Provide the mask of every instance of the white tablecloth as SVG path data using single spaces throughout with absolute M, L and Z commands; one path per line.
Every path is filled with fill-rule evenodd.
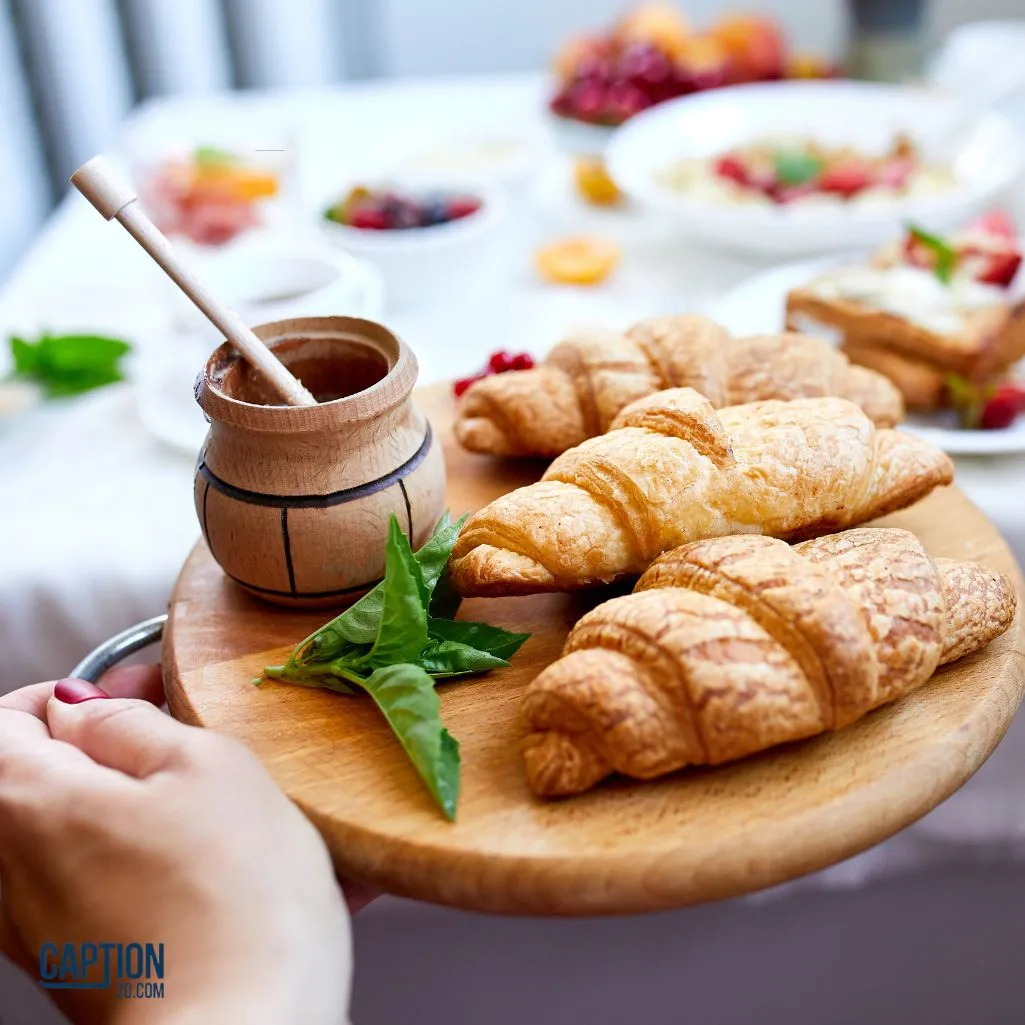
M 0 691 L 67 672 L 86 651 L 110 635 L 164 609 L 177 571 L 198 534 L 191 494 L 192 460 L 154 440 L 138 417 L 139 388 L 129 383 L 39 411 L 0 431 L 0 537 Z M 467 373 L 499 346 L 543 353 L 564 330 L 582 323 L 623 324 L 653 313 L 700 308 L 759 268 L 738 258 L 690 251 L 684 244 L 627 245 L 622 268 L 607 286 L 591 291 L 543 286 L 533 273 L 530 254 L 539 239 L 563 231 L 521 195 L 514 197 L 504 272 L 489 288 L 457 302 L 398 312 L 387 319 L 417 351 L 423 383 Z M 300 178 L 303 195 L 323 197 L 344 171 L 415 140 L 393 134 L 413 124 L 422 137 L 499 127 L 542 139 L 542 83 L 535 77 L 496 78 L 414 85 L 391 84 L 257 102 L 295 117 L 303 156 Z M 168 290 L 120 227 L 105 224 L 78 196 L 69 196 L 0 295 L 0 329 L 32 332 L 44 327 L 104 330 L 131 338 L 143 354 L 178 343 L 168 331 Z M 975 780 L 925 820 L 864 856 L 817 877 L 848 884 L 869 874 L 967 854 L 1025 850 L 1025 727 L 1018 726 Z M 998 525 L 1025 563 L 1025 458 L 958 459 L 958 483 Z M 142 109 L 130 130 L 150 132 L 198 108 L 183 101 Z M 232 98 L 202 102 L 203 118 L 230 117 Z

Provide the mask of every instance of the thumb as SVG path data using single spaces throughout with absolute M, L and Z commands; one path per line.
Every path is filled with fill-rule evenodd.
M 138 778 L 144 778 L 162 770 L 181 765 L 187 760 L 189 750 L 203 731 L 177 722 L 146 701 L 111 698 L 98 687 L 84 680 L 59 680 L 46 708 L 46 720 L 52 737 L 80 749 L 96 763 Z

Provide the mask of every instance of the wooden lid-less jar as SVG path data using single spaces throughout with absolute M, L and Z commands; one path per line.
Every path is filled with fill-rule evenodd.
M 384 545 L 389 517 L 394 512 L 415 549 L 426 541 L 444 507 L 444 470 L 440 445 L 435 444 L 428 421 L 414 408 L 410 397 L 418 373 L 414 355 L 396 336 L 378 323 L 346 317 L 288 319 L 253 329 L 319 400 L 317 407 L 282 406 L 266 385 L 227 344 L 215 351 L 197 383 L 196 398 L 212 424 L 196 469 L 195 504 L 209 549 L 227 575 L 251 593 L 274 603 L 307 606 L 344 605 L 359 598 L 384 575 Z

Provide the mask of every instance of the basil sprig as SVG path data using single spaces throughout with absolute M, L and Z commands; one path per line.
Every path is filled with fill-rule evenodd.
M 932 234 L 913 224 L 909 224 L 906 228 L 911 239 L 929 251 L 934 259 L 933 271 L 936 277 L 945 285 L 949 285 L 958 261 L 958 250 L 942 237 Z
M 265 668 L 265 676 L 282 682 L 327 689 L 346 694 L 366 693 L 375 701 L 437 803 L 450 821 L 455 818 L 459 789 L 459 746 L 442 724 L 435 680 L 489 671 L 506 665 L 529 635 L 513 633 L 489 624 L 454 620 L 441 613 L 454 614 L 459 604 L 443 573 L 465 517 L 454 523 L 446 513 L 428 542 L 415 555 L 395 516 L 390 517 L 386 549 L 385 579 L 357 603 L 299 643 L 283 666 Z
M 74 396 L 124 379 L 120 361 L 132 348 L 127 342 L 97 335 L 85 334 L 53 335 L 45 333 L 35 342 L 11 335 L 9 342 L 13 365 L 13 378 L 22 380 L 33 381 L 41 386 L 47 398 L 60 398 Z

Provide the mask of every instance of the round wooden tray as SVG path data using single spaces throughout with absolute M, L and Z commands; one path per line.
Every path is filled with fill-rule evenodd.
M 322 832 L 340 873 L 404 896 L 478 910 L 540 914 L 626 913 L 669 908 L 745 893 L 817 870 L 871 846 L 922 816 L 965 782 L 991 753 L 1008 726 L 1025 689 L 1023 617 L 983 652 L 942 669 L 922 690 L 844 730 L 714 769 L 688 770 L 650 783 L 611 782 L 575 799 L 542 803 L 526 789 L 518 748 L 520 690 L 557 655 L 569 628 L 600 597 L 559 595 L 466 601 L 461 615 L 534 634 L 506 671 L 441 686 L 443 718 L 462 748 L 462 793 L 455 825 L 439 814 L 383 720 L 368 701 L 285 685 L 252 686 L 264 665 L 281 662 L 294 644 L 326 619 L 324 612 L 298 613 L 263 605 L 229 583 L 200 544 L 185 563 L 172 600 L 163 656 L 170 708 L 179 719 L 224 731 L 248 745 Z M 935 555 L 976 559 L 1014 576 L 1021 596 L 1022 578 L 1008 549 L 992 525 L 957 489 L 949 488 L 882 522 L 913 529 Z M 447 387 L 422 390 L 418 399 L 445 445 L 452 512 L 471 510 L 539 474 L 538 465 L 513 467 L 462 452 L 451 441 L 452 406 Z

